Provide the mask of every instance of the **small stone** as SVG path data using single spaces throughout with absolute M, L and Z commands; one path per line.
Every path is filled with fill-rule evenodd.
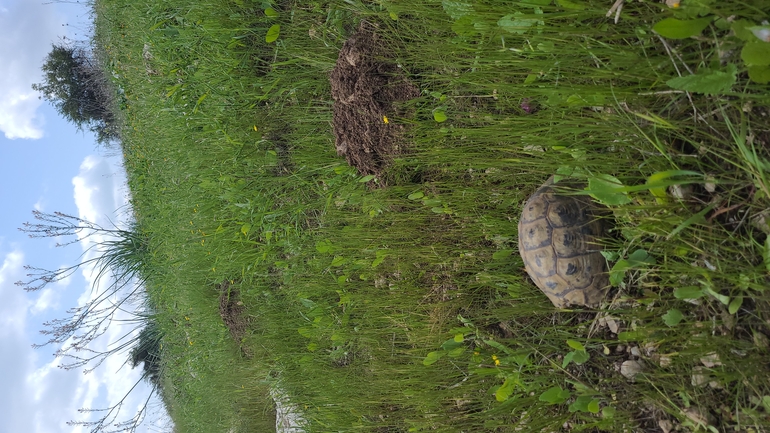
M 643 366 L 640 361 L 634 360 L 627 360 L 622 363 L 620 369 L 620 373 L 629 380 L 634 381 L 636 376 L 643 371 Z
M 719 359 L 717 352 L 712 352 L 707 355 L 700 358 L 701 363 L 708 368 L 712 368 L 716 366 L 721 366 L 722 364 Z
M 670 433 L 673 428 L 673 424 L 668 420 L 658 420 L 658 425 L 664 433 Z
M 694 407 L 690 407 L 684 411 L 685 415 L 698 426 L 708 426 L 708 418 L 698 409 Z
M 655 343 L 649 342 L 643 346 L 643 347 L 645 355 L 649 357 L 653 355 L 657 350 L 657 346 Z
M 704 385 L 709 382 L 708 375 L 705 371 L 705 367 L 697 366 L 693 368 L 693 373 L 691 377 L 691 382 L 692 386 L 699 387 Z
M 664 368 L 670 366 L 672 361 L 670 356 L 666 355 L 661 355 L 659 358 L 659 365 Z
M 770 209 L 765 209 L 767 210 L 762 211 L 751 217 L 751 224 L 756 228 L 760 230 L 766 234 L 770 234 Z
M 617 334 L 619 331 L 619 326 L 616 318 L 608 315 L 604 315 L 598 319 L 598 324 L 603 327 L 606 326 L 612 333 Z
M 692 194 L 692 187 L 689 185 L 671 185 L 669 188 L 669 193 L 675 198 L 679 200 L 687 200 L 691 198 Z

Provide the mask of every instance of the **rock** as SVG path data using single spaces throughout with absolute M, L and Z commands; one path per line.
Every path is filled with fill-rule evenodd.
M 641 362 L 636 360 L 625 360 L 621 365 L 620 369 L 620 373 L 629 380 L 634 381 L 636 376 L 643 371 L 643 366 Z
M 666 420 L 658 420 L 658 425 L 664 433 L 670 433 L 673 428 L 673 424 L 670 421 Z
M 697 366 L 693 368 L 693 373 L 691 377 L 691 382 L 692 386 L 699 387 L 705 385 L 709 380 L 707 372 L 705 372 L 705 367 Z
M 684 414 L 694 423 L 698 426 L 704 426 L 704 427 L 709 425 L 708 421 L 708 417 L 702 413 L 699 409 L 694 407 L 691 407 L 684 410 Z
M 717 352 L 712 352 L 707 355 L 700 358 L 701 363 L 708 368 L 712 368 L 716 366 L 721 366 L 722 364 L 719 359 Z

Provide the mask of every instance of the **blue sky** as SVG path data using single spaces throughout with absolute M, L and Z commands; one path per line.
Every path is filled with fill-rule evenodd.
M 4 205 L 0 217 L 0 381 L 3 385 L 0 402 L 0 433 L 17 433 L 87 432 L 88 429 L 66 425 L 70 420 L 87 420 L 77 409 L 106 407 L 121 398 L 138 377 L 139 372 L 122 366 L 124 358 L 110 359 L 92 373 L 58 368 L 62 360 L 52 356 L 58 347 L 31 348 L 31 344 L 45 341 L 39 332 L 47 320 L 67 317 L 66 310 L 88 299 L 92 281 L 88 270 L 36 293 L 27 293 L 13 283 L 25 279 L 24 264 L 52 270 L 79 262 L 86 245 L 75 244 L 65 248 L 56 248 L 54 239 L 31 239 L 17 229 L 25 222 L 32 221 L 32 209 L 48 212 L 60 211 L 106 225 L 126 214 L 127 190 L 120 159 L 109 154 L 115 154 L 97 146 L 92 134 L 80 132 L 65 121 L 31 89 L 31 84 L 42 81 L 40 67 L 53 42 L 59 42 L 63 36 L 82 40 L 86 34 L 88 14 L 84 6 L 51 2 L 47 0 L 0 0 L 0 196 Z M 147 386 L 135 391 L 119 420 L 130 417 L 149 392 Z M 93 347 L 104 348 L 127 331 L 114 326 Z M 161 431 L 148 425 L 138 431 Z

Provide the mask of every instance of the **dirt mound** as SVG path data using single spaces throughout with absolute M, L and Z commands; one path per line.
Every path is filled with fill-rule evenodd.
M 225 325 L 228 329 L 233 339 L 239 344 L 244 355 L 248 357 L 251 356 L 246 347 L 242 345 L 245 336 L 248 328 L 249 322 L 248 318 L 245 314 L 245 307 L 240 300 L 239 292 L 237 288 L 233 287 L 230 281 L 226 280 L 216 286 L 219 296 L 219 313 Z
M 344 156 L 349 164 L 357 169 L 361 175 L 379 174 L 388 162 L 390 156 L 399 153 L 401 149 L 398 138 L 403 130 L 402 126 L 393 124 L 387 117 L 397 115 L 393 102 L 405 101 L 419 96 L 419 89 L 409 81 L 395 63 L 389 59 L 371 24 L 363 22 L 355 33 L 344 44 L 341 50 L 335 67 L 330 76 L 332 96 L 334 100 L 333 113 L 333 127 L 337 152 L 340 156 Z

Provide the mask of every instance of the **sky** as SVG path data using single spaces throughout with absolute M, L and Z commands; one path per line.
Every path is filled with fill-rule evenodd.
M 63 360 L 53 356 L 58 347 L 50 346 L 34 349 L 31 344 L 46 342 L 40 332 L 48 320 L 68 317 L 66 310 L 81 304 L 92 296 L 93 274 L 86 269 L 40 291 L 28 293 L 13 283 L 26 278 L 25 264 L 51 270 L 81 262 L 86 245 L 81 242 L 62 248 L 56 246 L 57 239 L 32 239 L 17 229 L 25 222 L 33 222 L 32 210 L 50 212 L 59 211 L 107 226 L 128 216 L 128 192 L 119 153 L 98 147 L 91 132 L 82 132 L 61 118 L 47 102 L 41 100 L 31 85 L 42 81 L 40 68 L 53 43 L 61 42 L 63 37 L 82 40 L 87 37 L 89 15 L 85 6 L 46 0 L 0 0 L 0 201 L 3 205 L 0 214 L 0 380 L 3 390 L 0 394 L 0 433 L 27 433 L 89 432 L 87 428 L 67 425 L 68 421 L 87 421 L 89 414 L 79 413 L 80 408 L 107 408 L 122 398 L 139 377 L 140 369 L 133 370 L 124 365 L 123 355 L 113 356 L 91 373 L 84 374 L 83 369 L 65 370 L 58 367 Z M 118 421 L 128 419 L 150 393 L 145 384 L 131 394 Z M 105 348 L 128 330 L 113 325 L 102 338 L 95 342 L 94 349 Z M 156 424 L 146 423 L 138 432 L 165 431 L 162 420 Z M 163 415 L 156 400 L 149 421 Z

